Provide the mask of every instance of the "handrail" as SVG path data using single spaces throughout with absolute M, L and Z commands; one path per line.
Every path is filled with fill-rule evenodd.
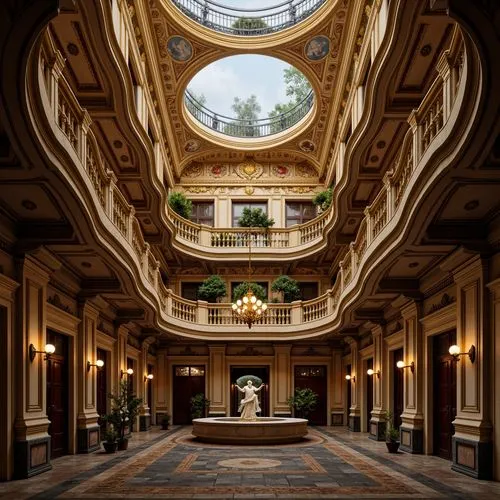
M 457 97 L 461 96 L 460 103 L 466 100 L 467 66 L 460 54 L 451 61 L 445 52 L 439 62 L 441 71 L 418 108 L 411 113 L 408 120 L 410 126 L 397 154 L 394 168 L 386 174 L 383 186 L 371 206 L 367 207 L 355 240 L 339 265 L 339 272 L 331 290 L 310 301 L 296 301 L 289 304 L 269 304 L 268 311 L 261 324 L 257 323 L 254 328 L 267 327 L 272 332 L 297 331 L 297 326 L 306 323 L 313 329 L 326 327 L 337 320 L 341 301 L 351 295 L 362 278 L 361 269 L 366 267 L 367 257 L 374 254 L 383 238 L 390 237 L 396 216 L 398 221 L 405 217 L 408 193 L 416 186 L 427 166 L 427 158 L 453 133 L 454 125 L 448 126 L 450 115 L 456 112 Z M 206 325 L 207 332 L 221 331 L 234 333 L 234 326 L 240 326 L 239 320 L 231 314 L 231 304 L 209 304 L 203 301 L 190 301 L 176 295 L 163 284 L 159 269 L 159 265 L 143 235 L 133 208 L 118 189 L 117 179 L 106 166 L 104 156 L 92 129 L 92 120 L 86 111 L 82 109 L 61 71 L 51 71 L 49 85 L 44 84 L 45 73 L 40 63 L 39 71 L 42 105 L 55 140 L 62 145 L 70 161 L 62 163 L 60 168 L 70 168 L 73 179 L 76 170 L 94 208 L 98 213 L 97 221 L 113 238 L 124 254 L 129 255 L 139 270 L 137 276 L 143 288 L 156 298 L 161 322 L 175 329 L 199 331 L 199 325 Z M 206 235 L 220 230 L 174 218 L 173 222 L 180 221 L 187 227 L 198 230 L 198 240 L 201 245 Z M 298 227 L 316 227 L 318 221 L 325 225 L 332 219 L 332 207 L 314 220 Z M 299 232 L 293 228 L 271 229 L 261 234 L 283 233 L 290 236 Z M 244 233 L 255 229 L 233 228 L 227 233 L 233 234 Z M 440 136 L 445 127 L 449 135 L 444 138 Z
M 186 89 L 184 101 L 186 108 L 196 120 L 215 131 L 229 136 L 250 138 L 255 137 L 263 137 L 278 133 L 292 127 L 305 117 L 312 107 L 314 102 L 314 93 L 312 89 L 305 98 L 289 110 L 277 116 L 251 120 L 244 120 L 223 115 L 218 114 L 203 105 Z
M 267 8 L 246 9 L 231 7 L 209 0 L 172 0 L 173 4 L 185 15 L 200 24 L 215 31 L 238 36 L 258 36 L 277 32 L 295 25 L 307 18 L 320 8 L 327 0 L 289 0 Z M 259 15 L 245 15 L 249 13 L 261 13 Z

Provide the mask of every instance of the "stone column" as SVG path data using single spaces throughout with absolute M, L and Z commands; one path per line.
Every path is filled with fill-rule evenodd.
M 96 408 L 97 390 L 96 380 L 97 368 L 93 366 L 88 367 L 87 363 L 95 363 L 97 349 L 96 340 L 99 311 L 88 301 L 79 304 L 79 316 L 81 320 L 78 331 L 77 346 L 76 375 L 77 387 L 77 431 L 78 453 L 85 453 L 92 452 L 100 448 L 100 429 L 98 423 L 99 415 Z
M 39 351 L 43 351 L 46 344 L 46 305 L 47 285 L 49 281 L 49 269 L 27 256 L 18 262 L 19 286 L 16 304 L 16 333 L 14 337 L 14 365 L 16 384 L 14 395 L 16 417 L 14 424 L 15 439 L 14 448 L 15 478 L 26 478 L 51 469 L 50 458 L 50 437 L 48 433 L 49 421 L 46 414 L 46 363 L 44 354 L 37 353 L 33 360 L 30 360 L 29 349 L 31 344 Z
M 292 372 L 290 355 L 292 346 L 289 344 L 284 345 L 280 344 L 278 345 L 274 345 L 274 354 L 275 358 L 273 379 L 273 415 L 281 417 L 291 417 L 291 410 L 287 403 L 287 399 L 292 395 Z
M 0 400 L 2 403 L 0 406 L 0 456 L 4 458 L 0 462 L 0 481 L 7 481 L 12 479 L 14 468 L 14 453 L 13 446 L 14 438 L 13 434 L 14 418 L 14 410 L 12 402 L 12 393 L 14 386 L 14 337 L 15 319 L 14 314 L 15 292 L 19 284 L 5 275 L 0 274 L 0 388 Z
M 491 332 L 489 328 L 488 307 L 485 287 L 488 275 L 487 263 L 476 255 L 453 273 L 457 288 L 457 344 L 462 352 L 468 352 L 472 345 L 475 349 L 475 356 L 462 355 L 457 363 L 457 413 L 454 423 L 455 433 L 452 439 L 453 459 L 452 469 L 479 479 L 490 479 L 492 475 L 492 427 L 491 423 L 492 401 L 490 397 L 489 389 L 493 375 L 488 354 L 492 346 Z
M 351 406 L 349 409 L 349 430 L 353 432 L 360 432 L 361 428 L 361 410 L 360 405 L 361 401 L 360 392 L 360 381 L 362 376 L 359 358 L 359 348 L 358 341 L 351 337 L 346 337 L 346 341 L 349 343 L 351 350 Z
M 343 376 L 343 358 L 342 360 L 343 353 L 341 349 L 334 348 L 331 352 L 332 360 L 332 366 L 330 384 L 331 404 L 331 426 L 340 426 L 345 425 L 344 420 L 344 414 L 345 396 L 344 392 L 345 384 L 345 380 Z
M 122 379 L 121 377 L 122 369 L 125 373 L 127 369 L 127 352 L 128 330 L 125 326 L 121 324 L 116 324 L 117 341 L 115 344 L 115 348 L 114 357 L 115 365 L 114 370 L 116 374 L 118 383 L 114 389 L 115 392 L 118 392 L 120 383 Z
M 490 370 L 490 376 L 491 382 L 489 386 L 489 399 L 495 403 L 493 410 L 493 427 L 494 431 L 493 440 L 493 464 L 494 468 L 492 476 L 493 480 L 500 481 L 500 404 L 499 400 L 500 388 L 500 277 L 488 285 L 491 295 L 492 314 L 491 335 L 493 344 L 490 350 L 490 359 L 492 370 Z
M 159 349 L 157 353 L 156 364 L 156 377 L 155 381 L 156 387 L 156 391 L 154 392 L 156 400 L 155 403 L 156 413 L 155 417 L 156 424 L 161 423 L 161 416 L 167 412 L 172 413 L 168 410 L 169 390 L 169 382 L 170 378 L 168 373 L 167 358 L 168 358 L 166 349 Z
M 383 393 L 383 385 L 384 377 L 388 377 L 389 373 L 389 369 L 383 344 L 383 339 L 384 327 L 378 324 L 372 331 L 373 344 L 374 348 L 373 369 L 375 373 L 373 376 L 373 386 L 374 390 L 373 397 L 373 409 L 371 413 L 370 426 L 370 438 L 379 441 L 385 441 L 386 421 L 386 410 L 385 406 L 386 400 Z M 380 376 L 376 376 L 378 371 L 380 371 Z
M 209 393 L 207 397 L 210 401 L 209 416 L 226 416 L 227 412 L 227 403 L 226 399 L 229 392 L 230 383 L 227 379 L 226 366 L 226 345 L 209 345 Z
M 411 453 L 423 453 L 423 430 L 424 416 L 423 412 L 424 368 L 423 336 L 420 321 L 422 314 L 422 304 L 416 301 L 412 301 L 403 305 L 401 311 L 404 323 L 404 358 L 407 364 L 413 361 L 415 365 L 414 371 L 404 370 L 404 409 L 401 416 L 402 422 L 400 427 L 401 441 L 401 449 Z

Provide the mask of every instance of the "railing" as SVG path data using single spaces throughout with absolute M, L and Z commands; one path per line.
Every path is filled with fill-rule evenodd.
M 326 327 L 337 318 L 341 300 L 350 294 L 361 277 L 361 270 L 367 258 L 375 253 L 382 238 L 392 235 L 389 227 L 394 219 L 400 220 L 407 216 L 405 199 L 410 187 L 418 186 L 421 172 L 427 171 L 428 163 L 424 158 L 435 144 L 440 145 L 453 134 L 454 125 L 447 127 L 448 136 L 440 138 L 451 113 L 455 111 L 457 96 L 462 95 L 460 102 L 464 102 L 467 70 L 464 58 L 459 52 L 453 58 L 444 53 L 439 64 L 440 74 L 418 108 L 407 118 L 410 125 L 391 170 L 384 176 L 384 186 L 371 206 L 367 207 L 356 238 L 341 262 L 336 280 L 331 290 L 311 301 L 296 301 L 290 304 L 269 304 L 266 315 L 253 328 L 265 327 L 276 333 L 287 333 L 283 328 L 304 324 Z M 209 332 L 232 331 L 236 327 L 247 327 L 232 313 L 231 304 L 209 304 L 203 301 L 190 301 L 177 296 L 163 284 L 159 270 L 159 264 L 144 238 L 133 208 L 119 191 L 116 178 L 107 167 L 93 131 L 90 116 L 79 105 L 61 71 L 51 71 L 50 92 L 41 90 L 41 97 L 48 121 L 54 136 L 71 158 L 59 168 L 71 168 L 71 176 L 76 179 L 78 173 L 80 185 L 91 195 L 99 224 L 115 239 L 114 247 L 134 259 L 139 270 L 138 279 L 159 304 L 159 318 L 168 328 L 179 323 L 182 329 L 192 324 L 192 330 L 201 334 L 200 325 L 205 325 Z M 248 239 L 248 233 L 241 228 L 222 230 L 194 224 L 181 218 L 168 209 L 176 232 L 175 237 L 210 248 L 220 248 L 221 243 L 233 252 Z M 261 234 L 255 234 L 257 248 L 272 248 L 275 244 L 282 248 L 293 248 L 305 240 L 325 239 L 324 231 L 333 216 L 333 206 L 314 220 L 301 226 L 277 230 L 271 229 Z M 39 63 L 39 80 L 41 89 L 46 89 L 44 65 Z M 226 233 L 232 236 L 220 239 Z
M 285 228 L 270 228 L 266 229 L 246 228 L 216 228 L 192 222 L 180 216 L 167 206 L 168 217 L 173 223 L 174 236 L 176 240 L 182 242 L 193 250 L 204 251 L 211 251 L 215 248 L 220 249 L 235 250 L 240 249 L 244 250 L 248 248 L 249 234 L 251 232 L 252 246 L 257 252 L 273 249 L 282 249 L 282 253 L 295 252 L 301 249 L 307 250 L 314 244 L 322 242 L 329 223 L 333 219 L 334 212 L 331 206 L 317 217 L 306 223 Z
M 313 106 L 314 100 L 314 94 L 312 89 L 305 98 L 291 109 L 277 116 L 253 120 L 243 120 L 229 117 L 215 113 L 196 100 L 196 98 L 186 90 L 185 95 L 185 107 L 198 122 L 215 131 L 229 136 L 241 138 L 257 138 L 267 136 L 281 132 L 293 126 L 306 116 Z
M 188 17 L 206 27 L 216 31 L 228 34 L 242 36 L 257 36 L 277 32 L 295 25 L 313 14 L 327 0 L 288 0 L 271 7 L 256 9 L 243 9 L 226 6 L 210 0 L 172 0 L 179 10 Z

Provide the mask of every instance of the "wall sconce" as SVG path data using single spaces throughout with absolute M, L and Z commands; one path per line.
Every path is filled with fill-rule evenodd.
M 414 373 L 414 362 L 412 361 L 409 365 L 405 365 L 403 361 L 401 360 L 396 363 L 397 368 L 400 369 L 410 368 L 412 373 Z
M 40 351 L 36 350 L 34 344 L 30 344 L 29 349 L 29 356 L 30 362 L 33 362 L 35 358 L 37 353 L 41 353 L 45 354 L 44 360 L 45 360 L 49 359 L 50 355 L 55 353 L 56 347 L 52 344 L 47 344 L 45 345 L 45 349 L 44 351 Z
M 150 381 L 154 378 L 154 375 L 151 373 L 148 374 L 144 376 L 144 380 L 145 382 Z
M 373 369 L 369 369 L 368 368 L 367 373 L 369 376 L 373 376 L 374 374 L 378 377 L 376 378 L 380 378 L 380 370 L 377 370 L 376 373 Z
M 464 355 L 468 355 L 471 362 L 472 363 L 476 362 L 475 361 L 476 353 L 476 349 L 474 345 L 471 346 L 468 352 L 460 352 L 460 349 L 458 345 L 453 345 L 449 347 L 449 354 L 453 356 L 455 361 L 458 361 L 460 356 Z
M 121 371 L 120 378 L 124 378 L 123 377 L 126 373 L 129 376 L 133 374 L 134 372 L 135 371 L 131 368 L 128 368 L 125 372 L 122 368 Z
M 104 361 L 102 360 L 97 360 L 95 364 L 94 364 L 89 361 L 87 361 L 87 372 L 89 372 L 91 367 L 94 366 L 98 367 L 97 368 L 97 369 L 101 369 L 104 365 Z
M 355 375 L 346 374 L 345 377 L 346 380 L 349 381 L 353 381 L 351 382 L 355 383 Z

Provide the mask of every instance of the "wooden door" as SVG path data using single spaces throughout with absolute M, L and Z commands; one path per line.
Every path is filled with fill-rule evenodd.
M 346 414 L 347 416 L 346 421 L 346 425 L 349 426 L 349 420 L 350 410 L 352 403 L 352 393 L 351 395 L 353 381 L 352 380 L 345 380 L 346 384 L 346 391 L 347 409 Z M 350 375 L 351 375 L 351 365 L 347 365 L 346 369 L 346 373 Z
M 47 403 L 46 412 L 50 423 L 48 432 L 51 437 L 51 460 L 68 453 L 68 368 L 67 364 L 68 356 L 68 342 L 67 337 L 49 330 L 47 332 L 47 343 L 53 344 L 56 348 L 55 353 L 49 356 L 46 362 L 47 370 Z
M 303 389 L 308 387 L 318 395 L 318 401 L 315 410 L 308 415 L 309 424 L 314 425 L 327 425 L 327 373 L 326 366 L 295 366 L 295 374 L 294 387 Z
M 370 433 L 370 427 L 371 413 L 373 409 L 373 398 L 374 382 L 373 378 L 377 376 L 376 373 L 370 376 L 365 373 L 366 381 L 366 415 L 365 413 L 366 420 L 366 427 L 365 431 Z M 367 362 L 367 369 L 373 369 L 373 359 L 369 359 Z
M 433 342 L 434 352 L 433 358 L 434 392 L 433 398 L 434 408 L 433 432 L 434 450 L 434 454 L 451 461 L 452 457 L 452 436 L 454 432 L 452 423 L 456 415 L 456 363 L 453 358 L 448 352 L 448 347 L 456 343 L 456 331 L 451 331 L 435 337 Z
M 205 370 L 204 366 L 173 366 L 173 424 L 180 425 L 187 425 L 191 423 L 191 409 L 190 398 L 199 393 L 205 394 Z
M 97 370 L 96 376 L 97 394 L 96 404 L 97 413 L 102 417 L 107 413 L 108 401 L 108 392 L 109 394 L 107 379 L 108 362 L 107 351 L 101 349 L 97 349 L 97 359 L 104 361 L 104 365 L 102 369 L 92 368 Z M 105 430 L 106 424 L 102 418 L 99 418 L 99 423 L 102 432 Z
M 404 379 L 404 370 L 397 368 L 396 363 L 399 361 L 404 361 L 403 357 L 404 353 L 403 348 L 394 351 L 393 356 L 392 370 L 393 374 L 393 419 L 394 427 L 398 429 L 401 424 L 401 415 L 404 409 L 404 387 L 403 383 Z

